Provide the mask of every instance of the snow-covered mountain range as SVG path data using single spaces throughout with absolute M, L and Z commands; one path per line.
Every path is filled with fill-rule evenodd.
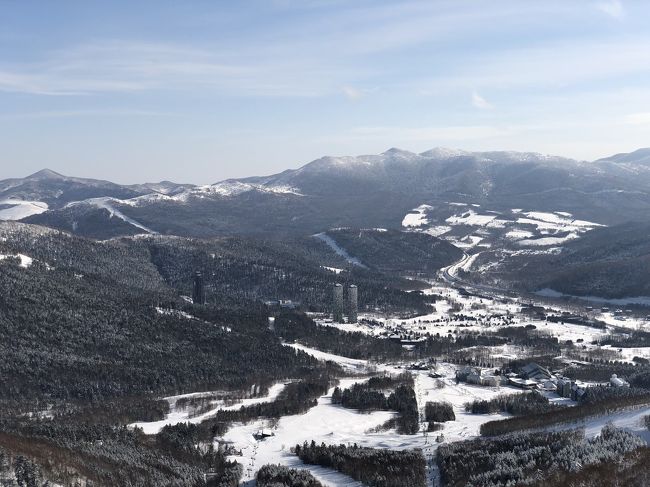
M 394 148 L 380 154 L 338 157 L 327 156 L 311 162 L 296 170 L 287 170 L 275 175 L 222 181 L 211 185 L 199 186 L 166 182 L 129 185 L 63 176 L 47 169 L 25 178 L 0 181 L 0 219 L 22 219 L 90 236 L 103 238 L 113 236 L 145 232 L 198 236 L 230 234 L 306 234 L 346 226 L 401 228 L 405 217 L 424 204 L 431 225 L 447 225 L 455 204 L 474 205 L 486 211 L 509 212 L 513 209 L 529 212 L 566 213 L 579 220 L 608 225 L 628 220 L 643 219 L 650 209 L 650 148 L 591 162 L 527 152 L 475 152 L 437 148 L 418 154 Z

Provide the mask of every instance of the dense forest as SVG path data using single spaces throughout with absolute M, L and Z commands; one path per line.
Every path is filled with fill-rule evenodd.
M 327 234 L 351 255 L 357 258 L 365 265 L 381 271 L 398 272 L 412 272 L 433 275 L 441 268 L 447 266 L 460 259 L 463 254 L 461 250 L 448 242 L 424 233 L 377 229 L 356 229 L 345 228 L 327 231 Z
M 360 308 L 406 315 L 431 311 L 436 297 L 418 292 L 422 284 L 391 275 L 395 269 L 426 265 L 432 271 L 454 252 L 433 258 L 441 243 L 397 232 L 336 230 L 352 250 L 361 238 L 373 251 L 362 255 L 369 267 L 349 266 L 319 239 L 294 237 L 284 241 L 247 239 L 236 237 L 199 240 L 157 236 L 93 241 L 30 225 L 0 223 L 0 432 L 0 485 L 42 487 L 50 480 L 66 486 L 86 482 L 90 486 L 236 487 L 242 475 L 242 466 L 229 460 L 234 452 L 213 446 L 213 439 L 224 434 L 233 423 L 276 418 L 308 412 L 344 373 L 335 362 L 322 362 L 286 344 L 294 342 L 342 356 L 373 361 L 421 360 L 430 365 L 440 358 L 473 364 L 472 353 L 493 345 L 520 345 L 547 356 L 550 364 L 562 347 L 556 338 L 532 326 L 507 326 L 496 331 L 431 334 L 410 351 L 395 340 L 318 325 L 304 311 L 327 311 L 331 305 L 331 287 L 336 282 L 359 285 Z M 538 482 L 537 470 L 550 468 L 555 482 L 576 477 L 571 461 L 586 465 L 620 455 L 633 464 L 637 440 L 609 427 L 599 440 L 587 440 L 578 433 L 542 434 L 539 439 L 520 434 L 491 438 L 530 428 L 543 427 L 650 402 L 650 365 L 600 363 L 566 368 L 567 376 L 605 381 L 615 372 L 632 383 L 629 389 L 591 387 L 575 408 L 559 408 L 537 393 L 501 396 L 489 401 L 476 400 L 465 407 L 473 413 L 506 412 L 516 417 L 483 424 L 481 434 L 489 438 L 463 443 L 465 450 L 442 444 L 438 459 L 443 477 L 451 485 L 506 485 L 506 480 Z M 294 449 L 303 461 L 336 469 L 373 487 L 425 486 L 425 462 L 421 452 L 376 450 L 354 446 L 317 445 L 313 442 Z M 395 428 L 397 434 L 416 434 L 421 426 L 414 382 L 409 372 L 396 376 L 362 377 L 348 389 L 335 388 L 331 401 L 349 409 L 394 411 L 396 415 L 380 428 Z M 167 426 L 154 436 L 124 426 L 133 422 L 161 420 L 170 412 L 170 403 L 163 396 L 201 391 L 218 391 L 226 396 L 248 397 L 252 388 L 259 395 L 278 382 L 286 386 L 273 401 L 219 411 L 202 423 Z M 319 487 L 310 473 L 270 465 L 259 471 L 258 485 Z M 451 404 L 428 401 L 423 410 L 431 431 L 456 418 Z M 647 344 L 647 332 L 613 333 L 608 344 L 621 347 Z M 193 273 L 202 270 L 208 297 L 206 306 L 191 303 Z M 265 302 L 291 298 L 297 309 L 285 309 Z M 460 474 L 463 461 L 475 467 Z M 493 454 L 486 460 L 480 448 Z M 494 457 L 507 466 L 500 470 Z M 276 317 L 270 330 L 268 316 Z
M 557 254 L 553 253 L 523 254 L 499 252 L 501 249 L 479 256 L 476 262 L 478 267 L 499 259 L 499 266 L 491 268 L 490 272 L 470 273 L 467 277 L 476 282 L 490 282 L 494 284 L 507 285 L 513 289 L 535 291 L 548 288 L 573 296 L 596 296 L 611 299 L 650 295 L 650 286 L 646 277 L 650 271 L 650 255 L 648 247 L 648 236 L 650 232 L 650 224 L 645 221 L 638 221 L 597 228 L 586 233 L 578 239 L 570 240 L 563 245 L 563 251 Z
M 341 404 L 344 408 L 358 409 L 363 411 L 368 410 L 384 410 L 389 409 L 389 400 L 385 394 L 385 391 L 394 390 L 397 386 L 404 385 L 413 388 L 413 377 L 407 372 L 395 377 L 387 376 L 371 377 L 368 381 L 355 383 L 350 387 L 342 390 L 338 387 L 335 388 L 332 397 L 333 404 Z
M 644 442 L 635 434 L 607 426 L 602 431 L 601 436 L 591 439 L 586 439 L 583 430 L 525 433 L 502 436 L 491 439 L 480 439 L 441 445 L 437 451 L 437 460 L 443 482 L 449 487 L 464 487 L 469 485 L 477 487 L 502 487 L 514 485 L 533 485 L 556 472 L 563 471 L 575 472 L 585 465 L 616 461 L 623 455 L 643 446 Z
M 317 444 L 313 442 L 295 446 L 296 453 L 303 462 L 310 464 L 314 464 L 336 469 L 371 487 L 424 487 L 426 483 L 426 467 L 425 458 L 419 450 L 398 451 L 360 447 L 356 445 L 349 446 Z
M 508 413 L 515 416 L 526 415 L 533 415 L 555 410 L 559 407 L 552 404 L 546 397 L 539 393 L 535 392 L 516 394 L 506 394 L 500 395 L 490 400 L 482 400 L 478 399 L 466 404 L 465 407 L 466 411 L 475 414 L 490 414 L 498 412 Z
M 342 390 L 336 386 L 332 396 L 332 403 L 341 405 L 346 408 L 358 409 L 362 411 L 377 410 L 386 410 L 398 412 L 399 416 L 390 422 L 396 426 L 398 434 L 416 434 L 419 428 L 419 416 L 416 395 L 413 388 L 413 378 L 408 372 L 395 377 L 375 377 L 365 382 L 355 383 L 349 388 Z M 394 389 L 387 397 L 384 391 Z
M 314 359 L 283 346 L 267 328 L 267 313 L 262 305 L 225 308 L 210 307 L 200 310 L 182 301 L 158 273 L 146 249 L 123 242 L 97 243 L 28 227 L 24 232 L 14 232 L 10 241 L 1 242 L 2 252 L 24 253 L 34 257 L 34 263 L 26 268 L 10 258 L 0 262 L 0 345 L 3 359 L 0 363 L 0 397 L 7 399 L 37 398 L 42 401 L 72 400 L 91 401 L 113 397 L 138 395 L 145 391 L 157 393 L 175 393 L 200 388 L 240 388 L 289 377 L 298 377 L 306 370 L 318 365 Z M 168 311 L 155 307 L 159 303 L 167 303 Z
M 643 390 L 637 390 L 624 388 L 590 387 L 577 406 L 552 409 L 545 412 L 532 412 L 498 421 L 490 421 L 481 425 L 480 431 L 483 436 L 494 436 L 529 429 L 546 427 L 562 423 L 581 420 L 589 417 L 612 413 L 619 410 L 631 407 L 650 404 L 650 392 Z
M 265 406 L 231 413 L 198 430 L 203 441 L 210 426 L 222 431 L 230 421 L 294 413 L 308 409 L 338 373 L 336 366 L 321 364 L 308 355 L 282 345 L 280 338 L 268 329 L 268 311 L 262 303 L 232 294 L 220 305 L 195 306 L 180 298 L 178 289 L 159 272 L 149 246 L 137 240 L 95 242 L 32 226 L 4 223 L 0 225 L 0 254 L 19 256 L 0 260 L 0 378 L 0 441 L 13 457 L 25 456 L 50 478 L 67 484 L 83 478 L 100 485 L 202 485 L 205 472 L 214 471 L 213 485 L 237 485 L 239 467 L 230 467 L 218 452 L 195 451 L 193 439 L 184 446 L 178 445 L 179 431 L 165 430 L 153 440 L 137 432 L 123 430 L 121 424 L 162 419 L 170 406 L 155 399 L 163 395 L 205 390 L 247 390 L 253 385 L 262 390 L 278 380 L 296 379 L 277 400 Z M 322 374 L 326 382 L 314 385 L 315 378 Z M 29 255 L 32 260 L 25 265 L 19 255 Z
M 5 432 L 0 433 L 0 441 L 11 454 L 4 453 L 12 465 L 22 456 L 30 459 L 35 478 L 42 474 L 62 485 L 75 485 L 75 482 L 88 481 L 90 485 L 116 487 L 127 485 L 144 487 L 150 485 L 204 487 L 204 472 L 213 469 L 219 472 L 217 485 L 221 487 L 235 487 L 241 473 L 238 465 L 228 463 L 220 452 L 209 449 L 202 450 L 189 443 L 192 434 L 174 435 L 175 442 L 168 439 L 173 433 L 166 432 L 154 442 L 137 432 L 118 427 L 48 421 L 44 422 L 32 422 L 19 433 Z M 19 486 L 36 485 L 41 484 L 18 483 Z
M 322 487 L 322 484 L 316 480 L 310 472 L 306 470 L 301 470 L 291 469 L 281 465 L 264 465 L 258 472 L 256 476 L 257 487 Z
M 441 423 L 449 421 L 454 421 L 456 417 L 451 404 L 442 402 L 426 402 L 425 407 L 425 417 L 426 421 L 430 422 L 434 422 Z
M 650 485 L 650 447 L 644 446 L 626 453 L 617 461 L 605 462 L 588 465 L 577 471 L 558 471 L 533 486 L 535 487 L 564 487 L 569 486 L 592 487 L 645 487 Z
M 288 342 L 298 341 L 305 345 L 337 355 L 358 359 L 388 360 L 402 358 L 408 355 L 400 343 L 389 340 L 374 337 L 358 332 L 345 332 L 333 327 L 319 326 L 306 315 L 289 311 L 285 311 L 278 314 L 275 321 L 275 329 L 278 335 Z
M 423 313 L 430 309 L 433 298 L 417 292 L 405 291 L 421 289 L 425 284 L 355 266 L 350 266 L 321 241 L 315 238 L 293 239 L 289 241 L 257 240 L 234 237 L 205 240 L 192 240 L 159 236 L 140 239 L 136 242 L 129 240 L 131 245 L 139 244 L 147 249 L 153 262 L 167 283 L 187 295 L 191 295 L 192 279 L 195 271 L 200 270 L 203 274 L 206 286 L 207 302 L 221 306 L 254 300 L 258 301 L 283 299 L 297 302 L 302 309 L 310 311 L 331 311 L 332 285 L 337 282 L 344 285 L 355 284 L 359 287 L 359 310 L 373 310 L 380 308 L 386 311 Z M 329 269 L 342 269 L 337 274 Z

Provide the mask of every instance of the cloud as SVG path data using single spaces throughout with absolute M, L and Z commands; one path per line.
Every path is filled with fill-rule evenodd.
M 23 58 L 37 61 L 0 62 L 0 91 L 52 95 L 80 95 L 157 90 L 195 91 L 199 89 L 226 95 L 300 97 L 336 95 L 342 92 L 351 99 L 359 98 L 353 86 L 381 86 L 403 84 L 409 55 L 403 51 L 417 46 L 433 55 L 439 54 L 443 57 L 454 50 L 454 41 L 470 42 L 514 26 L 538 23 L 538 16 L 560 15 L 577 10 L 561 2 L 540 2 L 523 7 L 517 2 L 505 2 L 497 8 L 475 9 L 454 0 L 435 2 L 412 0 L 401 2 L 346 2 L 342 0 L 310 0 L 307 6 L 297 0 L 277 0 L 276 8 L 264 6 L 261 13 L 274 14 L 283 21 L 265 21 L 253 35 L 242 35 L 227 28 L 199 36 L 199 43 L 185 44 L 134 39 L 87 41 L 77 46 L 66 46 L 56 51 L 39 51 Z M 420 79 L 426 74 L 421 71 L 409 79 Z M 412 66 L 422 65 L 415 59 Z M 429 73 L 437 68 L 431 65 Z
M 351 86 L 342 86 L 341 89 L 342 93 L 349 99 L 352 100 L 356 100 L 364 96 L 364 92 L 363 91 L 358 89 Z
M 606 80 L 619 80 L 650 73 L 650 37 L 645 35 L 623 38 L 595 40 L 576 40 L 570 43 L 553 41 L 539 44 L 531 47 L 512 48 L 486 54 L 482 53 L 478 59 L 465 58 L 464 63 L 457 66 L 449 66 L 445 75 L 413 81 L 420 93 L 445 93 L 462 88 L 469 89 L 473 88 L 499 90 L 542 88 L 563 91 L 573 86 L 580 88 Z
M 475 90 L 472 94 L 472 102 L 473 106 L 477 108 L 483 110 L 487 110 L 492 109 L 495 107 L 490 103 L 477 92 Z
M 650 112 L 646 112 L 644 113 L 638 113 L 630 114 L 624 117 L 623 122 L 624 124 L 633 125 L 650 125 Z
M 603 1 L 596 4 L 597 9 L 615 19 L 620 20 L 624 18 L 625 14 L 625 10 L 621 1 L 619 0 L 609 0 L 607 1 Z
M 519 130 L 514 127 L 504 127 L 484 125 L 460 125 L 456 126 L 405 127 L 378 126 L 374 127 L 357 127 L 351 130 L 349 137 L 359 139 L 374 139 L 398 141 L 463 141 L 471 139 L 489 139 L 493 137 L 499 137 L 511 135 Z
M 168 116 L 172 115 L 171 113 L 158 111 L 130 109 L 110 109 L 73 110 L 60 110 L 42 111 L 18 113 L 8 113 L 0 114 L 0 120 L 39 119 L 74 118 L 87 117 L 149 117 Z
M 250 68 L 220 61 L 204 51 L 163 44 L 114 41 L 105 41 L 51 53 L 45 61 L 17 66 L 0 66 L 0 90 L 51 95 L 80 95 L 102 92 L 132 92 L 163 87 L 171 88 L 189 84 L 214 83 L 243 76 Z
M 102 41 L 86 45 L 49 53 L 44 61 L 14 65 L 0 64 L 0 91 L 48 95 L 87 95 L 99 93 L 124 93 L 156 90 L 181 91 L 203 90 L 207 92 L 233 96 L 313 97 L 337 93 L 344 79 L 355 79 L 364 69 L 357 67 L 349 68 L 337 59 L 318 59 L 296 52 L 294 56 L 270 48 L 266 51 L 250 48 L 240 50 L 197 48 L 173 44 L 118 41 Z

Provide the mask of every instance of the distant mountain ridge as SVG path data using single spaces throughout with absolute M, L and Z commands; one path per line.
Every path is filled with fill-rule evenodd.
M 0 181 L 0 200 L 12 199 L 37 200 L 48 204 L 52 208 L 58 208 L 70 202 L 99 197 L 110 197 L 120 199 L 127 199 L 152 193 L 174 194 L 192 187 L 194 185 L 181 184 L 165 181 L 158 183 L 148 183 L 133 185 L 121 185 L 109 181 L 65 176 L 52 170 L 46 168 L 24 178 L 16 178 Z
M 622 220 L 644 219 L 650 209 L 650 148 L 590 162 L 526 152 L 471 152 L 453 149 L 437 148 L 419 154 L 393 148 L 380 154 L 342 157 L 326 156 L 295 169 L 268 176 L 228 180 L 205 186 L 185 185 L 168 182 L 133 185 L 120 185 L 105 181 L 66 177 L 46 169 L 26 178 L 0 181 L 0 219 L 22 214 L 11 209 L 12 202 L 21 201 L 46 204 L 25 211 L 27 221 L 99 238 L 142 232 L 144 227 L 156 233 L 204 237 L 229 234 L 285 235 L 314 233 L 338 226 L 400 228 L 405 215 L 423 203 L 437 207 L 454 202 L 479 205 L 496 210 L 522 208 L 534 211 L 564 211 L 583 219 L 609 225 Z

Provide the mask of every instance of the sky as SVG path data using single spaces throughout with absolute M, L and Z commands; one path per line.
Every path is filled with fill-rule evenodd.
M 302 165 L 321 156 L 379 153 L 393 147 L 420 152 L 439 146 L 472 150 L 520 150 L 562 155 L 589 160 L 650 145 L 650 2 L 626 0 L 427 0 L 423 1 L 335 0 L 198 1 L 0 0 L 0 178 L 22 177 L 46 167 L 64 174 L 130 183 L 166 180 L 204 184 L 234 177 L 270 174 Z

